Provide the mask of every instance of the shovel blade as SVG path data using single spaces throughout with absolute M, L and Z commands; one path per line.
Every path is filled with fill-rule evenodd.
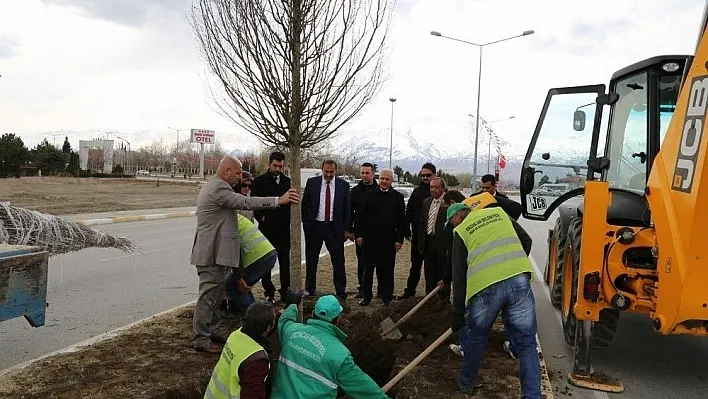
M 396 323 L 389 317 L 380 322 L 381 332 L 383 333 L 389 330 L 392 330 L 381 337 L 387 339 L 392 339 L 397 340 L 404 337 L 398 328 L 391 329 Z

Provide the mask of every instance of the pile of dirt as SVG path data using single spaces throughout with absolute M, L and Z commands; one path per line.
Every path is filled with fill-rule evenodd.
M 351 311 L 343 314 L 340 326 L 348 336 L 345 344 L 350 350 L 355 361 L 363 371 L 369 375 L 382 387 L 445 332 L 451 325 L 450 303 L 435 297 L 429 301 L 399 328 L 403 336 L 400 340 L 381 339 L 379 325 L 387 316 L 396 322 L 423 298 L 412 298 L 401 301 L 395 301 L 391 307 L 378 309 L 371 313 L 360 311 L 361 307 L 348 301 Z M 458 334 L 453 334 L 387 393 L 390 397 L 398 399 L 428 398 L 433 399 L 454 399 L 467 397 L 459 390 L 457 379 L 462 359 L 449 349 L 449 343 L 459 344 Z M 502 322 L 498 320 L 490 334 L 489 342 L 481 368 L 479 381 L 483 386 L 478 397 L 497 399 L 518 398 L 520 391 L 520 384 L 518 378 L 518 362 L 510 357 L 503 349 L 505 334 Z M 302 304 L 305 316 L 311 312 L 313 304 L 308 301 Z

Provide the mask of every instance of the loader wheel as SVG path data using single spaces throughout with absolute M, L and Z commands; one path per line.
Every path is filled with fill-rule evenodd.
M 550 300 L 554 308 L 561 309 L 562 297 L 563 273 L 563 265 L 565 254 L 566 238 L 566 234 L 562 234 L 561 227 L 561 220 L 559 216 L 556 220 L 551 241 L 549 247 L 549 251 L 547 265 L 547 281 L 549 285 Z
M 577 300 L 577 291 L 579 274 L 582 227 L 582 218 L 574 218 L 568 230 L 566 252 L 568 256 L 565 258 L 564 271 L 573 277 L 566 275 L 563 281 L 564 296 L 563 297 L 563 326 L 565 342 L 571 347 L 575 345 L 575 329 L 579 326 L 576 318 L 572 310 Z M 598 323 L 593 321 L 591 331 L 591 349 L 596 350 L 605 348 L 610 345 L 616 332 L 619 318 L 619 311 L 612 309 L 604 309 L 600 311 Z M 566 284 L 570 284 L 569 288 Z

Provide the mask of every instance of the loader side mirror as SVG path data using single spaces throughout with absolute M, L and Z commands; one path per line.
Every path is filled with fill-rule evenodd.
M 586 119 L 586 115 L 584 111 L 580 110 L 576 110 L 574 113 L 573 122 L 573 129 L 576 131 L 583 131 L 585 128 Z

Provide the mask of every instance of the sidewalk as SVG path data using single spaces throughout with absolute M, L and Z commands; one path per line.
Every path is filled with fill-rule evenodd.
M 159 208 L 138 210 L 105 212 L 97 213 L 83 214 L 61 215 L 62 218 L 85 225 L 97 225 L 137 221 L 156 220 L 173 218 L 194 216 L 196 211 L 196 207 L 179 207 L 175 208 Z

